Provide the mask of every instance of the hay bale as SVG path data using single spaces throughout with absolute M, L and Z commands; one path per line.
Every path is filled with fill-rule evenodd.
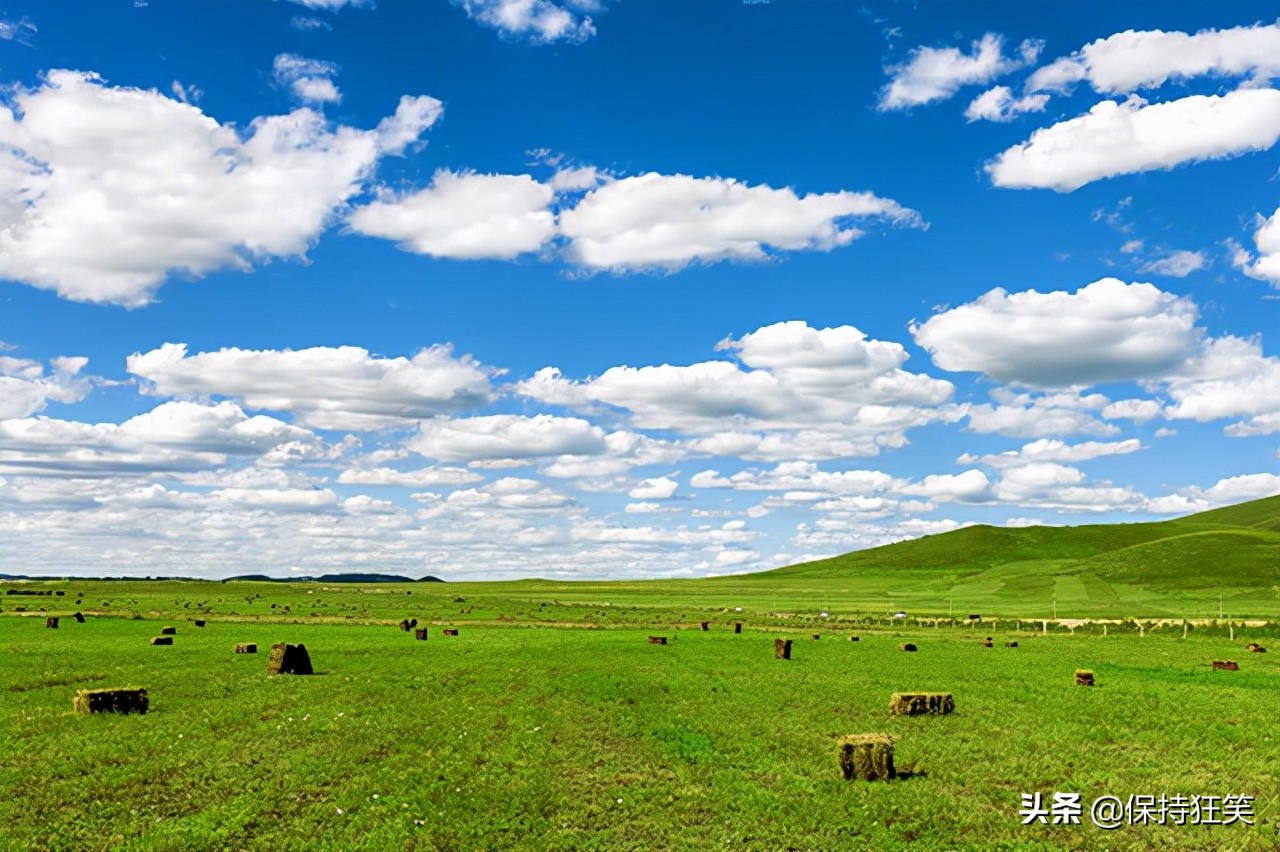
M 428 628 L 418 628 L 414 630 L 415 634 L 415 640 L 428 640 Z
M 77 623 L 85 624 L 86 618 L 81 612 L 77 611 L 73 616 Z
M 937 693 L 921 692 L 919 693 L 893 693 L 890 702 L 890 711 L 892 715 L 912 716 L 917 715 L 948 715 L 954 711 L 954 701 L 951 693 Z
M 162 628 L 161 633 L 162 636 L 169 636 L 176 635 L 176 627 L 167 626 Z
M 864 780 L 892 780 L 897 776 L 893 761 L 893 738 L 885 734 L 872 733 L 847 735 L 838 739 L 840 767 L 845 780 L 859 779 Z
M 820 640 L 820 638 L 821 634 L 820 634 L 814 633 L 816 634 L 812 634 L 812 636 L 813 640 Z
M 46 620 L 46 629 L 59 629 L 59 617 L 48 617 Z
M 1087 670 L 1075 670 L 1075 685 L 1091 686 L 1095 686 L 1094 672 Z
M 198 628 L 203 628 L 206 624 L 206 620 L 200 619 L 193 621 L 194 626 Z
M 915 652 L 918 650 L 915 644 L 910 643 L 907 643 L 900 645 L 900 650 L 907 652 Z
M 303 644 L 293 645 L 282 643 L 272 645 L 268 666 L 268 674 L 285 674 L 312 675 L 313 671 L 308 652 Z
M 742 623 L 735 623 L 734 630 L 734 634 L 741 634 L 742 630 Z
M 860 641 L 860 637 L 856 635 L 854 635 L 849 637 L 851 642 L 856 642 Z
M 446 628 L 441 631 L 444 636 L 450 636 L 455 637 L 459 635 L 459 631 L 455 628 L 451 629 L 450 628 Z
M 410 627 L 407 619 L 404 619 L 399 622 L 398 626 L 402 631 L 407 632 L 410 630 Z
M 1218 661 L 1216 660 L 1212 662 L 1212 668 L 1215 670 L 1239 671 L 1239 666 L 1237 661 Z
M 775 659 L 791 660 L 792 640 L 775 639 Z
M 160 636 L 154 637 L 150 640 L 150 644 L 156 646 L 169 646 L 173 645 L 173 636 L 165 636 Z
M 984 641 L 984 647 L 990 648 L 993 647 L 993 638 L 988 636 Z
M 1015 649 L 1019 647 L 1019 643 L 1016 641 L 1012 641 L 1007 643 L 1007 648 L 1015 648 Z
M 659 645 L 667 645 L 667 637 L 663 636 L 648 636 L 648 644 Z
M 236 644 L 234 650 L 236 654 L 257 654 L 257 646 L 253 643 L 245 643 L 243 644 Z
M 147 690 L 139 688 L 124 688 L 122 689 L 79 689 L 73 697 L 73 707 L 76 713 L 86 714 L 111 712 L 127 714 L 133 712 L 145 714 L 150 706 Z
M 1266 653 L 1267 649 L 1257 643 L 1249 643 L 1247 650 L 1252 653 Z
M 414 618 L 409 620 L 409 624 L 410 628 L 417 628 L 418 622 L 416 618 Z
M 980 614 L 969 614 L 968 617 L 969 620 L 974 621 L 980 620 L 981 618 Z
M 709 630 L 709 622 L 707 621 L 700 622 L 701 630 L 705 632 Z

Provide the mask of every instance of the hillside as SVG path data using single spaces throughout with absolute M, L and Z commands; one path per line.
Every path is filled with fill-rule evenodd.
M 864 581 L 873 586 L 896 585 L 907 579 L 921 589 L 953 589 L 957 597 L 971 598 L 985 588 L 998 600 L 1043 592 L 1052 587 L 1076 588 L 1080 599 L 1101 603 L 1140 597 L 1133 592 L 1175 594 L 1219 590 L 1227 594 L 1267 592 L 1280 585 L 1280 495 L 1161 522 L 1053 527 L 1002 528 L 977 526 L 782 568 L 759 576 L 791 581 L 842 580 L 846 582 Z

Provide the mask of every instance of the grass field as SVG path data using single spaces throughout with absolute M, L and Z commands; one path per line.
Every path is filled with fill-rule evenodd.
M 1280 639 L 1272 581 L 1280 501 L 1273 499 L 1165 524 L 1059 531 L 976 528 L 751 577 L 622 583 L 365 584 L 67 580 L 0 584 L 49 595 L 0 594 L 0 848 L 29 849 L 642 849 L 736 847 L 759 849 L 1274 849 L 1280 847 Z M 1092 825 L 1086 807 L 1100 795 L 1254 796 L 1252 826 L 1126 825 L 1109 833 Z M 889 783 L 842 781 L 836 760 L 838 735 L 884 732 L 897 738 L 896 761 L 912 776 Z M 70 699 L 79 688 L 145 686 L 152 702 L 146 716 L 75 716 Z M 1080 825 L 1021 825 L 1021 793 L 1079 793 L 1086 808 Z M 952 692 L 957 712 L 947 717 L 889 717 L 889 695 L 896 691 Z M 279 641 L 306 643 L 318 674 L 268 677 L 265 652 Z M 1055 590 L 1060 616 L 1116 619 L 1083 626 L 1048 621 Z M 1248 582 L 1205 581 L 1206 563 L 1243 573 Z M 1220 589 L 1229 620 L 1185 626 L 1175 619 L 1216 614 Z M 411 616 L 431 631 L 425 643 L 393 626 Z M 791 662 L 772 659 L 776 636 L 796 641 Z M 178 628 L 172 648 L 147 644 L 166 624 Z M 1097 688 L 1074 686 L 1077 667 L 1095 671 Z M 1214 671 L 1212 660 L 1237 660 L 1240 671 Z M 235 655 L 235 643 L 257 643 L 258 655 Z M 1247 653 L 1250 640 L 1273 646 L 1269 654 Z M 59 630 L 45 629 L 45 615 L 61 616 Z M 647 644 L 649 634 L 670 637 L 666 647 Z

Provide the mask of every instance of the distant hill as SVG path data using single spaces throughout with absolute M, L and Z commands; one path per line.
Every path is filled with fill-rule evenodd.
M 244 581 L 267 582 L 313 582 L 336 583 L 402 583 L 425 582 L 445 582 L 433 576 L 426 576 L 417 580 L 399 575 L 368 573 L 338 573 L 324 575 L 317 577 L 307 576 L 279 578 L 260 574 L 240 575 L 227 578 L 223 582 Z
M 1115 599 L 1114 586 L 1139 587 L 1163 594 L 1198 590 L 1268 590 L 1280 586 L 1280 495 L 1162 522 L 1051 527 L 1004 528 L 980 525 L 774 570 L 757 576 L 793 580 L 841 579 L 846 580 L 913 577 L 923 585 L 938 584 L 988 588 L 1000 598 L 1015 596 L 1022 590 L 1031 593 L 1066 578 L 1075 578 L 1083 585 L 1082 594 L 1099 602 Z

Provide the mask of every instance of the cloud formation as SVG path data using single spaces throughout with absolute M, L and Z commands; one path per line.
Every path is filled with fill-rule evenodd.
M 1003 57 L 1003 38 L 989 32 L 971 45 L 972 53 L 967 55 L 957 48 L 919 47 L 912 51 L 907 62 L 885 69 L 892 77 L 881 93 L 880 110 L 902 109 L 950 98 L 963 86 L 986 83 L 1001 75 L 1035 61 L 1043 45 L 1038 41 L 1026 40 L 1019 47 L 1019 59 Z

